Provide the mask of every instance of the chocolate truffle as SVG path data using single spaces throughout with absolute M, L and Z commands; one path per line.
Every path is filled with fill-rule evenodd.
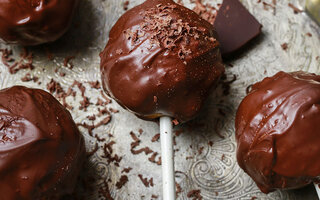
M 237 156 L 238 162 L 241 168 L 250 175 L 260 188 L 262 192 L 267 193 L 277 189 L 292 189 L 304 186 L 314 181 L 319 180 L 320 170 L 320 106 L 320 76 L 313 74 L 302 72 L 296 72 L 290 73 L 280 72 L 275 75 L 253 85 L 252 90 L 246 98 L 241 103 L 237 112 L 235 125 L 236 131 L 236 138 L 238 143 Z
M 0 91 L 0 188 L 1 200 L 12 200 L 57 199 L 64 195 L 72 193 L 84 156 L 84 142 L 69 112 L 51 95 L 44 91 L 36 89 L 30 89 L 20 86 L 16 86 L 11 88 Z
M 120 104 L 140 117 L 148 119 L 154 119 L 165 115 L 184 121 L 190 120 L 198 113 L 210 91 L 216 84 L 224 71 L 219 48 L 219 44 L 215 37 L 215 33 L 212 25 L 199 17 L 196 13 L 170 0 L 147 0 L 146 2 L 128 11 L 121 17 L 110 31 L 109 40 L 104 51 L 100 54 L 101 60 L 101 69 L 103 86 L 106 92 Z
M 69 26 L 77 4 L 79 0 L 0 0 L 0 38 L 7 43 L 17 43 L 23 45 L 36 45 L 44 43 L 51 42 L 56 40 L 65 33 Z

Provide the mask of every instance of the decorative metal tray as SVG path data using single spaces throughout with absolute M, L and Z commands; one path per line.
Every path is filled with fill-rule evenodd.
M 79 199 L 161 199 L 161 167 L 159 163 L 160 145 L 156 135 L 159 131 L 158 123 L 144 121 L 123 109 L 113 101 L 110 104 L 97 85 L 89 82 L 100 81 L 99 53 L 105 46 L 110 28 L 124 11 L 125 0 L 82 0 L 70 32 L 54 43 L 26 49 L 33 54 L 33 70 L 23 69 L 14 74 L 10 74 L 7 66 L 1 62 L 0 67 L 0 89 L 15 85 L 23 85 L 48 90 L 47 85 L 52 79 L 60 84 L 63 90 L 67 92 L 68 88 L 72 88 L 76 95 L 58 99 L 68 104 L 75 121 L 85 138 L 88 151 L 88 158 L 78 184 L 75 196 Z M 312 186 L 303 189 L 291 191 L 277 191 L 266 195 L 260 192 L 252 180 L 238 167 L 235 156 L 236 149 L 234 125 L 235 112 L 249 85 L 281 70 L 286 71 L 303 70 L 320 74 L 320 28 L 303 12 L 295 14 L 289 3 L 303 11 L 305 0 L 269 0 L 261 1 L 243 0 L 242 2 L 263 25 L 263 35 L 258 39 L 241 55 L 226 65 L 227 78 L 211 96 L 204 110 L 197 119 L 176 127 L 175 163 L 178 199 L 197 199 L 197 192 L 205 199 L 318 199 Z M 8 46 L 1 44 L 1 49 L 12 49 L 11 57 L 19 61 L 24 48 L 17 46 Z M 128 6 L 130 8 L 142 2 L 142 0 L 131 0 Z M 79 85 L 75 80 L 81 83 L 86 89 L 82 95 Z M 191 8 L 194 4 L 186 0 L 182 3 Z M 236 79 L 232 84 L 228 83 L 235 75 Z M 214 5 L 220 2 L 211 1 L 206 1 Z M 89 116 L 96 115 L 96 119 Z M 39 78 L 34 80 L 34 76 Z

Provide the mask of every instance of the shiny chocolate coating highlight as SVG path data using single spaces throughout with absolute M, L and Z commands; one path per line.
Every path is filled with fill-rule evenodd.
M 35 45 L 55 41 L 67 31 L 79 0 L 0 0 L 0 38 L 7 43 L 15 43 L 23 45 Z
M 240 167 L 253 178 L 263 193 L 267 193 L 277 189 L 292 189 L 304 186 L 314 181 L 319 180 L 320 170 L 320 106 L 320 76 L 299 71 L 291 73 L 280 72 L 275 75 L 253 85 L 252 90 L 246 98 L 241 103 L 237 112 L 235 125 L 236 129 L 236 136 L 238 144 L 237 157 Z
M 34 89 L 30 89 L 20 86 L 16 86 L 11 88 L 0 91 L 0 200 L 10 200 L 59 199 L 64 195 L 72 193 L 83 161 L 85 152 L 83 139 L 78 130 L 69 112 L 50 94 L 42 90 Z
M 215 33 L 212 25 L 199 17 L 196 13 L 170 0 L 147 0 L 146 2 L 126 12 L 117 22 L 110 31 L 109 40 L 104 51 L 100 54 L 101 60 L 101 73 L 104 90 L 120 104 L 140 117 L 148 119 L 154 119 L 164 115 L 172 117 L 182 121 L 190 120 L 198 113 L 208 95 L 210 90 L 215 86 L 224 70 L 219 49 L 219 44 L 215 37 Z

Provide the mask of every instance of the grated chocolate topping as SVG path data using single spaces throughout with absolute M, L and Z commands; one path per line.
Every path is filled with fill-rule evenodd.
M 192 37 L 195 40 L 200 40 L 200 37 L 203 37 L 205 41 L 215 43 L 216 39 L 212 37 L 205 36 L 205 32 L 204 28 L 191 26 L 188 22 L 184 22 L 183 19 L 175 19 L 170 15 L 176 8 L 177 10 L 177 5 L 171 4 L 159 4 L 154 7 L 140 12 L 141 15 L 143 15 L 144 22 L 140 24 L 140 28 L 135 30 L 129 29 L 124 31 L 127 39 L 133 44 L 143 39 L 147 36 L 150 41 L 150 50 L 155 46 L 161 47 L 167 50 L 177 51 L 178 56 L 181 60 L 185 60 L 187 56 L 193 52 L 189 48 Z M 120 54 L 119 49 L 116 53 Z

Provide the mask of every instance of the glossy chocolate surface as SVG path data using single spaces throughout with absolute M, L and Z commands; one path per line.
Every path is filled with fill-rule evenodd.
M 253 85 L 252 90 L 247 97 L 245 97 L 239 107 L 236 118 L 236 136 L 238 144 L 237 157 L 240 167 L 251 176 L 263 192 L 267 193 L 276 189 L 287 189 L 298 188 L 317 180 L 316 177 L 320 175 L 320 138 L 320 76 L 303 72 L 298 72 L 290 73 L 280 72 L 275 75 Z
M 239 0 L 224 0 L 219 10 L 214 23 L 214 27 L 217 32 L 220 45 L 221 53 L 223 57 L 229 57 L 233 55 L 261 33 L 262 26 L 248 10 L 243 6 Z
M 11 88 L 0 91 L 0 194 L 1 200 L 23 200 L 46 199 L 58 199 L 63 195 L 72 193 L 83 160 L 84 152 L 84 142 L 70 114 L 55 98 L 45 91 L 34 89 L 30 89 L 20 86 L 16 86 Z
M 110 32 L 108 44 L 101 54 L 101 66 L 102 80 L 105 91 L 124 107 L 141 117 L 151 119 L 164 115 L 173 117 L 181 121 L 191 120 L 199 111 L 208 95 L 210 90 L 215 86 L 224 70 L 219 49 L 219 44 L 216 40 L 213 26 L 201 18 L 194 12 L 169 0 L 147 0 L 146 2 L 128 11 L 119 19 Z
M 64 34 L 68 28 L 71 22 L 71 20 L 78 2 L 78 0 L 0 0 L 0 38 L 7 43 L 16 43 L 24 45 L 36 45 L 54 41 Z

